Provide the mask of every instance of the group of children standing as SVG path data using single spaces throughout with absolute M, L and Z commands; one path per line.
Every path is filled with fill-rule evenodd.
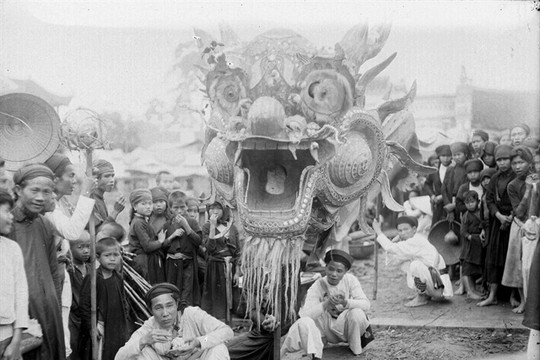
M 188 306 L 200 306 L 209 313 L 219 319 L 226 319 L 232 304 L 232 287 L 238 276 L 240 248 L 238 233 L 227 208 L 222 202 L 217 201 L 208 206 L 208 219 L 201 229 L 199 222 L 199 201 L 188 197 L 182 191 L 174 190 L 169 193 L 163 186 L 150 189 L 137 189 L 131 192 L 130 197 L 131 209 L 128 251 L 134 254 L 135 269 L 151 284 L 166 282 L 176 285 L 181 291 L 180 306 L 181 311 Z

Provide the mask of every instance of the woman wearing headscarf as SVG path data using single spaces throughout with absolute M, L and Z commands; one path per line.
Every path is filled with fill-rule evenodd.
M 513 288 L 514 292 L 511 298 L 511 302 L 516 313 L 523 313 L 525 306 L 525 295 L 523 289 L 522 252 L 521 229 L 529 216 L 529 206 L 532 194 L 532 184 L 527 185 L 526 180 L 530 173 L 531 166 L 533 161 L 533 155 L 527 147 L 521 145 L 513 149 L 510 156 L 512 169 L 517 177 L 508 184 L 508 192 L 512 206 L 514 216 L 510 231 L 509 243 L 502 282 L 503 285 Z M 519 291 L 519 302 L 516 296 L 516 290 Z
M 31 164 L 20 169 L 14 174 L 15 191 L 17 198 L 16 204 L 13 210 L 14 222 L 9 238 L 17 242 L 22 249 L 29 290 L 29 314 L 31 318 L 36 318 L 41 326 L 43 335 L 41 346 L 25 355 L 25 359 L 49 360 L 54 359 L 64 360 L 66 356 L 61 314 L 60 309 L 61 287 L 62 286 L 58 267 L 55 242 L 53 232 L 53 226 L 41 213 L 44 209 L 46 204 L 52 201 L 54 173 L 43 164 Z
M 490 288 L 488 298 L 478 303 L 477 306 L 485 306 L 497 304 L 497 291 L 502 279 L 507 254 L 510 231 L 510 227 L 513 220 L 513 213 L 512 206 L 507 189 L 508 184 L 515 178 L 515 173 L 512 171 L 510 158 L 512 147 L 508 145 L 498 145 L 495 151 L 495 156 L 497 164 L 499 170 L 493 175 L 487 188 L 486 200 L 490 215 L 487 236 L 487 244 L 484 276 L 485 276 Z
M 471 158 L 478 158 L 481 156 L 482 152 L 483 145 L 489 140 L 489 134 L 483 130 L 479 129 L 473 131 L 471 141 Z
M 517 146 L 521 145 L 526 138 L 530 135 L 530 127 L 527 125 L 522 123 L 511 128 L 510 133 L 510 138 L 512 142 L 512 146 Z

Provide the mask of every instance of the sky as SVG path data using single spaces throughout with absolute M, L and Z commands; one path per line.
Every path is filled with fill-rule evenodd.
M 385 2 L 249 1 L 128 1 L 124 0 L 86 1 L 79 0 L 59 1 L 0 0 L 0 76 L 21 79 L 32 79 L 54 93 L 73 96 L 73 105 L 89 107 L 97 111 L 114 111 L 141 118 L 151 99 L 161 96 L 168 91 L 166 78 L 174 59 L 174 51 L 178 43 L 192 41 L 193 27 L 201 28 L 217 36 L 219 23 L 228 23 L 244 42 L 259 34 L 276 27 L 289 28 L 304 36 L 317 46 L 334 46 L 354 24 L 366 21 L 372 24 L 383 21 L 392 22 L 392 31 L 385 46 L 379 55 L 364 65 L 369 68 L 396 51 L 399 55 L 383 74 L 390 76 L 393 82 L 402 81 L 409 86 L 417 79 L 419 94 L 453 94 L 459 81 L 462 65 L 475 86 L 495 89 L 538 91 L 540 66 L 539 53 L 539 12 L 534 10 L 533 1 L 506 1 L 502 2 L 472 1 L 433 2 L 429 1 Z

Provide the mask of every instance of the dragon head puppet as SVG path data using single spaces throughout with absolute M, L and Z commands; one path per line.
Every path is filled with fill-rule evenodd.
M 365 213 L 366 198 L 370 190 L 380 187 L 385 205 L 391 209 L 402 210 L 390 195 L 387 170 L 396 159 L 405 166 L 419 172 L 430 172 L 434 169 L 417 164 L 397 141 L 390 141 L 384 130 L 390 115 L 402 111 L 415 97 L 415 84 L 404 98 L 391 100 L 372 110 L 364 109 L 366 86 L 395 58 L 395 54 L 362 74 L 359 70 L 364 62 L 378 54 L 389 34 L 390 26 L 383 25 L 371 28 L 363 24 L 352 28 L 336 46 L 332 56 L 318 55 L 308 40 L 289 30 L 272 30 L 256 37 L 244 47 L 230 54 L 223 53 L 216 56 L 205 78 L 205 90 L 211 104 L 211 112 L 207 119 L 206 137 L 202 157 L 217 195 L 237 210 L 246 237 L 242 251 L 242 267 L 249 309 L 258 308 L 265 293 L 271 293 L 270 304 L 278 304 L 280 295 L 287 297 L 286 313 L 293 317 L 296 302 L 296 290 L 302 247 L 306 238 L 326 231 L 336 223 L 340 208 L 354 202 L 360 203 L 360 214 Z M 359 224 L 366 231 L 371 231 L 361 215 Z M 241 60 L 236 68 L 229 60 L 228 56 Z

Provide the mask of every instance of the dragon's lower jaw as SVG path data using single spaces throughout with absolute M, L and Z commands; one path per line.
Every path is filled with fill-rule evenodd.
M 282 150 L 277 149 L 243 149 L 238 166 L 235 169 L 235 188 L 237 204 L 245 230 L 252 235 L 263 236 L 297 235 L 305 231 L 310 217 L 314 189 L 319 173 L 315 160 L 309 150 L 298 150 L 293 153 L 289 150 Z

